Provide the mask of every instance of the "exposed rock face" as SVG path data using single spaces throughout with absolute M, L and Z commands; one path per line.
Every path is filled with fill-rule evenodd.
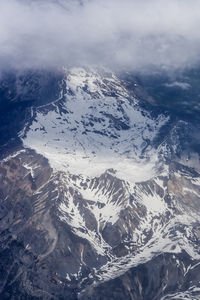
M 32 116 L 30 108 L 40 106 L 48 103 L 58 98 L 62 84 L 62 72 L 54 72 L 36 71 L 30 71 L 17 72 L 11 71 L 2 75 L 0 82 L 0 110 L 1 114 L 0 123 L 0 145 L 4 148 L 3 155 L 11 146 L 12 148 L 18 144 L 19 144 L 17 137 L 19 131 L 23 129 L 25 125 L 25 119 L 30 120 Z
M 18 144 L 17 150 L 9 145 L 7 155 L 1 160 L 0 171 L 0 216 L 1 220 L 0 251 L 1 260 L 0 293 L 3 299 L 161 299 L 196 299 L 200 298 L 199 273 L 200 252 L 199 247 L 200 224 L 199 220 L 200 206 L 200 189 L 199 156 L 196 146 L 199 145 L 198 125 L 176 119 L 136 97 L 129 83 L 119 79 L 115 74 L 106 70 L 90 70 L 82 68 L 75 68 L 64 71 L 62 81 L 56 80 L 56 86 L 60 88 L 60 93 L 54 88 L 55 101 L 43 100 L 38 96 L 28 109 L 27 117 L 21 121 L 22 127 L 18 132 L 18 138 L 23 142 Z
M 96 287 L 91 287 L 81 295 L 81 299 L 99 299 L 103 300 L 110 299 L 114 300 L 127 299 L 136 299 L 141 300 L 145 299 L 149 300 L 154 299 L 160 299 L 164 300 L 171 299 L 198 299 L 199 295 L 199 288 L 197 288 L 199 280 L 199 267 L 199 261 L 191 260 L 189 256 L 184 251 L 183 253 L 174 255 L 175 254 L 165 253 L 154 258 L 150 261 L 144 264 L 139 265 L 138 267 L 132 268 L 124 274 L 113 280 L 103 283 Z M 191 278 L 195 278 L 193 282 L 190 281 Z

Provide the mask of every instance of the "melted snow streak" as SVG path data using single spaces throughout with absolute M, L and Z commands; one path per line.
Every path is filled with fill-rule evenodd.
M 190 288 L 189 289 L 189 290 L 184 292 L 172 293 L 174 294 L 169 294 L 161 298 L 161 300 L 178 300 L 176 299 L 183 300 L 198 300 L 199 298 L 200 288 L 194 286 Z
M 164 252 L 180 253 L 183 249 L 193 258 L 200 259 L 200 253 L 197 245 L 193 241 L 193 223 L 199 220 L 198 214 L 194 211 L 185 213 L 184 204 L 173 202 L 173 185 L 169 186 L 166 182 L 169 178 L 169 170 L 161 155 L 165 150 L 165 146 L 160 146 L 156 150 L 153 146 L 154 139 L 159 135 L 160 129 L 170 120 L 161 114 L 153 118 L 150 113 L 141 108 L 138 102 L 124 87 L 118 78 L 109 71 L 86 70 L 82 68 L 75 68 L 65 71 L 66 92 L 63 97 L 51 104 L 38 108 L 34 113 L 35 117 L 30 127 L 26 128 L 21 134 L 24 145 L 45 156 L 54 170 L 60 174 L 60 178 L 57 199 L 57 214 L 60 220 L 68 224 L 76 235 L 87 240 L 95 250 L 98 255 L 106 257 L 107 263 L 98 270 L 94 269 L 86 280 L 82 278 L 82 282 L 90 280 L 90 284 L 95 281 L 106 281 L 122 274 L 132 267 L 149 260 L 154 256 Z M 120 234 L 121 243 L 127 251 L 123 257 L 117 257 L 113 250 L 113 245 L 106 237 L 106 228 L 117 229 Z M 193 184 L 183 189 L 183 195 L 190 193 L 195 197 L 200 197 L 200 178 L 193 179 L 177 172 L 176 177 L 177 183 L 183 176 Z M 170 295 L 168 299 L 175 299 L 176 295 Z M 166 200 L 167 195 L 171 202 L 169 206 Z M 27 169 L 34 173 L 30 166 L 26 165 Z

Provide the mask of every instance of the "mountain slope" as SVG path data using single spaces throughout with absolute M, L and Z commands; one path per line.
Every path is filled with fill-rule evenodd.
M 1 265 L 4 275 L 1 282 L 1 294 L 6 298 L 24 297 L 56 299 L 136 299 L 171 299 L 182 294 L 198 300 L 199 292 L 199 283 L 196 268 L 200 260 L 199 243 L 200 178 L 197 152 L 188 150 L 189 137 L 195 134 L 194 126 L 184 121 L 172 118 L 169 114 L 143 102 L 133 94 L 133 90 L 120 78 L 109 70 L 100 69 L 74 68 L 65 70 L 59 97 L 55 101 L 31 108 L 31 119 L 26 119 L 26 124 L 19 135 L 23 143 L 18 152 L 5 158 L 1 163 L 1 174 L 2 240 L 1 255 L 8 260 Z M 151 275 L 156 265 L 164 278 L 162 283 Z M 177 283 L 173 285 L 169 273 L 172 269 Z M 183 280 L 184 276 L 191 279 Z M 132 81 L 133 86 L 138 83 Z

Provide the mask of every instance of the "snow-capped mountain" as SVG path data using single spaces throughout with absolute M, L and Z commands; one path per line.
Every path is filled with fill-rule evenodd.
M 1 281 L 1 292 L 4 297 L 21 293 L 21 297 L 31 297 L 35 299 L 181 299 L 198 299 L 200 292 L 199 278 L 200 254 L 199 246 L 200 178 L 197 152 L 189 151 L 186 144 L 191 140 L 185 137 L 194 134 L 194 127 L 188 122 L 173 118 L 170 114 L 144 102 L 134 94 L 134 88 L 138 83 L 133 80 L 130 87 L 120 76 L 106 69 L 66 68 L 63 73 L 59 96 L 52 101 L 41 102 L 28 108 L 29 114 L 19 134 L 22 144 L 14 153 L 8 155 L 2 160 L 0 169 L 2 202 L 2 247 L 1 252 L 12 265 L 9 269 L 2 268 L 5 275 Z
M 146 111 L 140 109 L 137 100 L 129 94 L 114 74 L 104 71 L 105 75 L 100 75 L 94 71 L 87 72 L 83 69 L 79 68 L 66 71 L 66 91 L 64 95 L 61 95 L 62 100 L 58 100 L 49 106 L 40 107 L 34 112 L 35 118 L 23 141 L 24 145 L 34 149 L 39 153 L 44 154 L 49 160 L 52 167 L 57 170 L 67 172 L 78 175 L 91 176 L 96 176 L 100 175 L 107 170 L 113 168 L 117 177 L 132 182 L 144 180 L 153 177 L 158 160 L 158 151 L 152 148 L 153 141 L 160 129 L 169 120 L 161 114 L 152 119 L 151 115 Z

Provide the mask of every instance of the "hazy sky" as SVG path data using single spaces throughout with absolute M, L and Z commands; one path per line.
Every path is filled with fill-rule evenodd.
M 96 64 L 129 68 L 133 70 L 143 68 L 147 69 L 153 66 L 171 68 L 177 68 L 198 63 L 200 58 L 200 0 L 92 0 L 85 1 L 85 5 L 73 5 L 77 0 L 59 0 L 63 5 L 56 4 L 55 0 L 49 1 L 31 0 L 0 0 L 0 68 L 14 67 L 21 68 L 42 66 L 47 67 L 62 65 Z

